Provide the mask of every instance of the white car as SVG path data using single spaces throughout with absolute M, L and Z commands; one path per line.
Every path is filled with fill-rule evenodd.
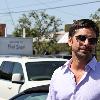
M 8 100 L 10 98 L 22 91 L 23 91 L 28 88 L 44 85 L 49 84 L 50 82 L 51 77 L 55 69 L 59 67 L 65 63 L 66 61 L 66 59 L 60 58 L 41 57 L 29 57 L 13 56 L 1 56 L 0 59 L 0 98 Z

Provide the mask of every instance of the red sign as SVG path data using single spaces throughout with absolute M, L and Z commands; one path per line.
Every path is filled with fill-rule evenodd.
M 5 32 L 6 24 L 0 24 L 0 37 L 3 36 L 5 36 Z

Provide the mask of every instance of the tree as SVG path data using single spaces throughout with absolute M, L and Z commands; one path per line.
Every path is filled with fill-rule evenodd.
M 100 7 L 95 13 L 90 15 L 90 19 L 91 17 L 93 21 L 94 20 L 99 27 L 99 31 L 100 30 Z M 96 49 L 96 55 L 98 60 L 100 61 L 100 37 L 99 35 L 98 42 Z M 100 33 L 100 32 L 99 32 L 99 33 Z
M 18 22 L 19 22 L 17 26 L 15 27 L 15 31 L 13 33 L 14 36 L 18 36 L 18 37 L 22 36 L 23 30 L 24 27 L 26 30 L 26 37 L 31 37 L 29 36 L 33 37 L 37 37 L 39 41 L 44 35 L 46 38 L 51 38 L 50 33 L 54 33 L 59 31 L 61 30 L 60 27 L 62 23 L 60 19 L 55 17 L 56 16 L 51 16 L 45 13 L 44 11 L 40 12 L 33 11 L 27 15 L 25 14 L 23 14 L 21 18 L 20 18 Z
M 23 28 L 27 29 L 26 30 L 26 32 L 30 33 L 31 22 L 30 21 L 26 15 L 24 13 L 22 17 L 23 18 L 20 18 L 18 22 L 20 23 L 16 26 L 14 31 L 13 34 L 15 37 L 22 37 L 23 33 Z M 27 37 L 27 34 L 26 35 Z

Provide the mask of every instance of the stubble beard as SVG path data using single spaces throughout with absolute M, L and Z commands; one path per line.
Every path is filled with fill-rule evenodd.
M 92 58 L 92 51 L 88 52 L 84 52 L 78 51 L 76 52 L 74 52 L 77 58 L 79 59 L 88 60 Z
M 82 60 L 80 59 L 86 60 L 91 59 L 93 52 L 92 48 L 86 48 L 80 47 L 82 48 L 72 48 L 72 53 L 74 57 L 75 55 L 78 59 Z

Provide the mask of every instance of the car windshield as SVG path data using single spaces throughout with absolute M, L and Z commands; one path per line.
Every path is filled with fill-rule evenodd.
M 44 93 L 46 92 L 42 93 L 30 93 L 24 94 L 13 99 L 11 100 L 46 100 L 47 96 L 48 93 Z
M 39 62 L 30 62 L 26 63 L 26 68 L 29 81 L 33 81 L 34 80 L 38 81 L 43 80 L 50 80 L 53 73 L 55 69 L 56 69 L 61 66 L 66 62 L 64 61 L 43 61 Z

